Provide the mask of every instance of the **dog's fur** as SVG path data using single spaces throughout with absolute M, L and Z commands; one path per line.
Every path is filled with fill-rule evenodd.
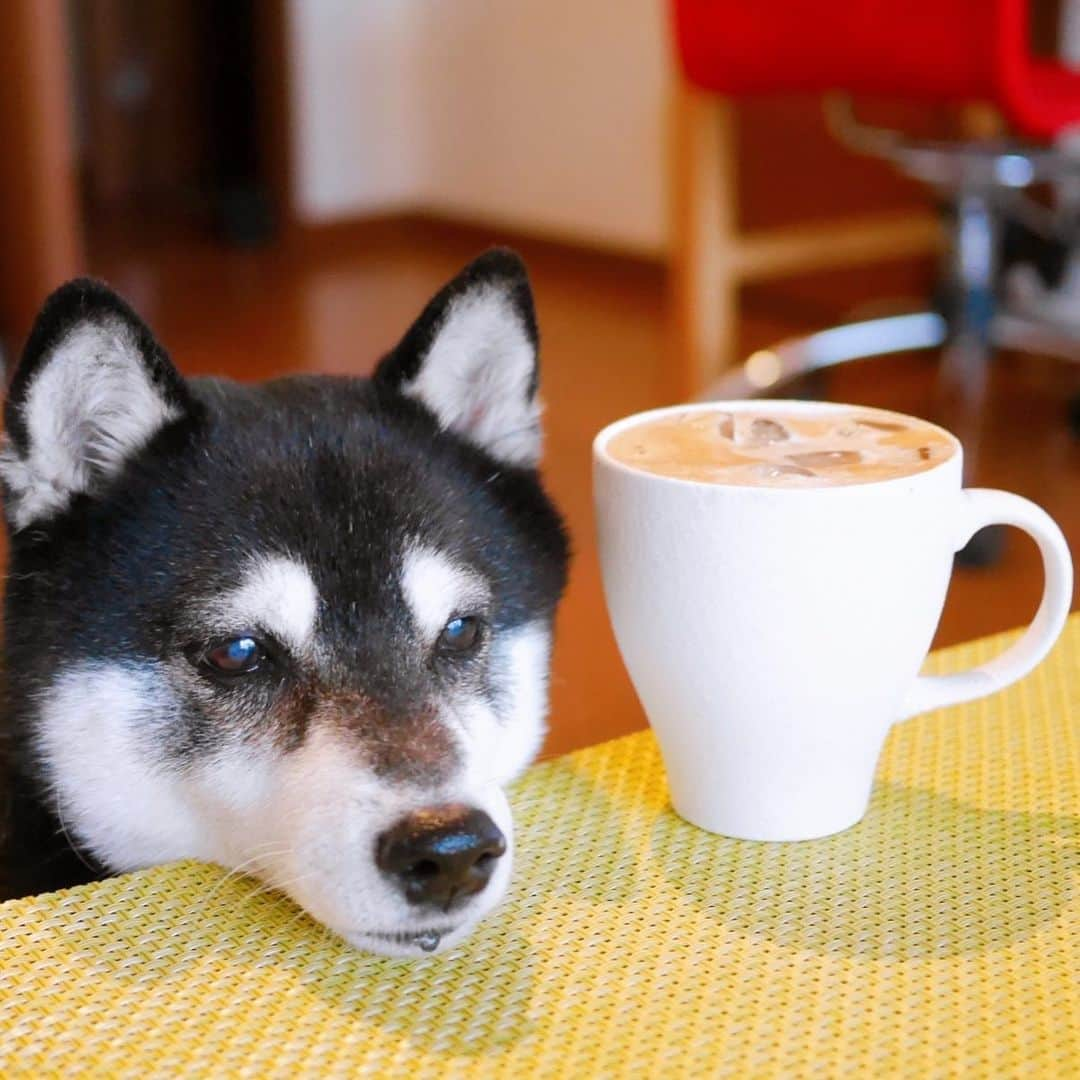
M 139 316 L 102 284 L 79 279 L 51 296 L 37 320 L 9 389 L 0 469 L 11 550 L 5 610 L 8 891 L 35 892 L 188 856 L 254 872 L 290 894 L 320 921 L 362 948 L 417 956 L 417 941 L 458 942 L 504 894 L 512 860 L 508 850 L 484 890 L 451 914 L 422 914 L 374 864 L 375 838 L 408 811 L 449 802 L 482 809 L 512 838 L 504 785 L 535 756 L 543 730 L 553 613 L 565 582 L 567 545 L 561 520 L 541 488 L 536 322 L 525 269 L 514 254 L 496 249 L 476 260 L 436 296 L 371 378 L 292 377 L 252 386 L 219 379 L 182 379 Z M 268 649 L 259 671 L 224 681 L 205 666 L 214 643 L 246 634 Z M 444 656 L 435 645 L 449 619 L 466 615 L 480 620 L 480 643 L 465 656 Z

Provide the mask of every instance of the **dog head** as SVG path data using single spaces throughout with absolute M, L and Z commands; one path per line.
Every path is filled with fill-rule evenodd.
M 9 390 L 1 467 L 11 548 L 6 647 L 11 707 L 42 800 L 78 850 L 114 872 L 190 856 L 255 873 L 291 895 L 321 922 L 360 947 L 399 956 L 448 947 L 463 937 L 504 894 L 510 872 L 514 833 L 504 787 L 533 757 L 542 739 L 553 613 L 565 581 L 567 546 L 561 520 L 541 488 L 536 324 L 527 277 L 516 255 L 495 250 L 475 261 L 435 297 L 370 380 L 298 376 L 253 386 L 181 377 L 143 322 L 113 293 L 93 281 L 73 281 L 51 297 L 38 319 Z

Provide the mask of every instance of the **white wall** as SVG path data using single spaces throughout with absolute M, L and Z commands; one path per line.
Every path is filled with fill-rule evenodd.
M 292 78 L 298 212 L 305 221 L 323 222 L 411 207 L 635 251 L 658 252 L 665 245 L 664 127 L 668 48 L 664 0 L 291 0 Z
M 421 195 L 423 184 L 423 148 L 417 129 L 423 86 L 417 82 L 414 58 L 416 37 L 414 22 L 421 14 L 415 0 L 289 0 L 288 21 L 292 132 L 297 212 L 302 220 L 317 222 L 411 207 Z

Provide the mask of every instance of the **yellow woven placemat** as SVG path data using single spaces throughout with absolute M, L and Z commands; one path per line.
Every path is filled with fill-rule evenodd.
M 515 788 L 521 851 L 510 900 L 470 941 L 444 956 L 404 962 L 366 957 L 331 939 L 288 901 L 209 866 L 181 863 L 62 893 L 0 905 L 0 1075 L 12 1076 L 443 1076 L 570 1077 L 654 1076 L 1059 1077 L 1080 1074 L 1080 903 L 1076 896 L 1080 863 L 1080 623 L 1074 618 L 1063 642 L 1034 676 L 995 698 L 904 723 L 889 738 L 869 816 L 848 834 L 801 845 L 752 844 L 711 836 L 678 820 L 668 807 L 661 766 L 651 734 L 632 735 L 535 768 Z M 1003 642 L 991 638 L 934 657 L 936 670 L 956 669 L 991 655 Z

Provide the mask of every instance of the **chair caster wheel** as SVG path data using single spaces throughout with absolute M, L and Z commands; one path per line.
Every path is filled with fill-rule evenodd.
M 1067 418 L 1070 429 L 1074 436 L 1080 438 L 1080 394 L 1070 400 L 1067 407 Z
M 974 569 L 988 568 L 999 562 L 1004 552 L 1006 527 L 997 525 L 984 528 L 975 533 L 965 547 L 956 553 L 955 560 L 958 566 Z

